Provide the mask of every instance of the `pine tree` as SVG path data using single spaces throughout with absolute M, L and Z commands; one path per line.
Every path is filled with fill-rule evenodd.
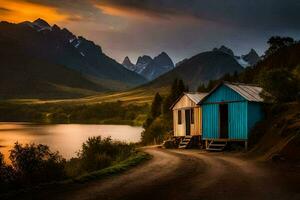
M 186 87 L 183 81 L 184 80 L 181 80 L 175 79 L 172 85 L 170 94 L 165 98 L 163 105 L 163 114 L 168 117 L 172 117 L 171 116 L 170 108 L 175 101 L 184 93 L 182 92 L 186 92 L 188 91 L 188 87 Z
M 207 92 L 207 90 L 205 84 L 200 84 L 197 89 L 197 92 Z
M 154 119 L 159 116 L 161 115 L 162 104 L 162 100 L 163 100 L 159 93 L 156 93 L 156 94 L 152 103 L 151 108 L 151 115 L 153 119 Z

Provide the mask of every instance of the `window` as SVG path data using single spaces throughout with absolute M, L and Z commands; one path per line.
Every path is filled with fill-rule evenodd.
M 191 124 L 194 124 L 194 109 L 191 109 L 191 113 L 190 111 L 191 115 Z
M 182 124 L 182 119 L 181 110 L 178 110 L 178 124 Z

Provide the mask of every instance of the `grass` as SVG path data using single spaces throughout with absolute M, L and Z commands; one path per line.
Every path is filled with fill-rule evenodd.
M 158 89 L 148 87 L 150 88 L 138 88 L 126 91 L 116 92 L 107 92 L 80 98 L 68 99 L 58 99 L 54 100 L 52 99 L 48 100 L 46 99 L 17 99 L 3 100 L 3 102 L 19 104 L 44 104 L 65 105 L 63 104 L 72 105 L 86 105 L 99 103 L 104 102 L 112 102 L 119 101 L 126 105 L 127 104 L 143 104 L 147 103 L 149 104 L 151 103 L 156 92 L 160 92 L 163 95 L 167 93 L 168 89 L 169 88 L 164 88 Z
M 143 152 L 138 152 L 137 154 L 132 156 L 127 159 L 107 168 L 82 175 L 78 177 L 71 180 L 71 182 L 81 182 L 79 183 L 86 182 L 92 180 L 97 180 L 105 177 L 119 174 L 131 168 L 132 167 L 137 165 L 147 160 L 151 159 L 151 155 L 148 154 Z M 70 180 L 66 182 L 70 182 Z

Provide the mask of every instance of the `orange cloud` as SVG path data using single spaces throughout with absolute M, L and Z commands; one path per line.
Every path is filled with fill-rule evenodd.
M 124 7 L 120 6 L 116 6 L 100 4 L 96 4 L 95 7 L 101 10 L 103 14 L 114 16 L 131 18 L 142 19 L 148 19 L 154 16 L 152 13 L 150 17 L 150 15 L 149 13 L 136 10 L 132 8 Z
M 56 8 L 43 5 L 36 4 L 23 1 L 0 0 L 0 6 L 2 9 L 2 11 L 0 11 L 0 20 L 4 21 L 3 20 L 16 23 L 28 20 L 28 21 L 32 21 L 38 18 L 42 18 L 46 20 L 51 23 L 55 23 L 60 21 L 64 21 L 68 19 L 69 17 L 68 15 L 60 13 Z

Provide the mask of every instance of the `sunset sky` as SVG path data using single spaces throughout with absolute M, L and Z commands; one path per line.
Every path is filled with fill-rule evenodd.
M 102 47 L 105 53 L 121 62 L 127 54 L 134 62 L 139 55 L 147 54 L 153 56 L 163 51 L 167 52 L 175 62 L 203 51 L 208 50 L 223 44 L 233 49 L 238 55 L 247 53 L 252 47 L 261 54 L 265 51 L 267 38 L 274 35 L 290 36 L 300 40 L 300 1 L 295 0 L 191 0 L 0 0 L 0 21 L 21 22 L 27 20 L 32 21 L 38 18 L 43 18 L 51 24 L 55 23 L 62 27 L 66 27 L 75 34 L 80 35 L 94 41 Z

